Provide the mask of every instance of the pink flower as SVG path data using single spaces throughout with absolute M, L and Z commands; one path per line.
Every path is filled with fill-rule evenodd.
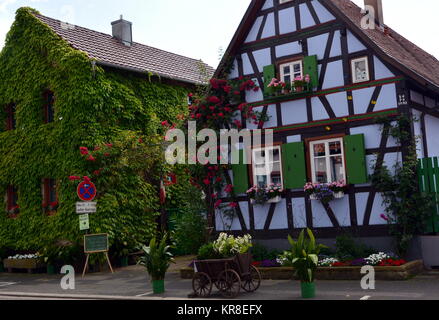
M 233 185 L 230 184 L 226 186 L 224 190 L 226 193 L 231 193 L 233 190 Z
M 230 202 L 229 207 L 233 208 L 237 208 L 238 207 L 238 203 L 234 202 L 232 203 L 231 204 Z
M 383 220 L 388 221 L 389 221 L 389 217 L 387 215 L 383 214 L 380 215 L 380 216 Z

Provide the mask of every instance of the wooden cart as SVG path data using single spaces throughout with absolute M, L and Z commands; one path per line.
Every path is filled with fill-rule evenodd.
M 226 259 L 194 261 L 194 266 L 195 272 L 192 283 L 193 289 L 196 296 L 204 298 L 211 296 L 213 284 L 225 298 L 234 298 L 240 293 L 241 289 L 250 293 L 255 291 L 259 288 L 261 281 L 261 275 L 257 268 L 252 265 L 252 258 L 251 254 L 241 254 L 232 258 Z

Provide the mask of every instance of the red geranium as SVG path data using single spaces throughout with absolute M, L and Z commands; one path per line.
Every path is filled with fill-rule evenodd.
M 84 147 L 80 147 L 80 151 L 82 155 L 88 155 L 89 153 L 89 152 L 88 148 Z

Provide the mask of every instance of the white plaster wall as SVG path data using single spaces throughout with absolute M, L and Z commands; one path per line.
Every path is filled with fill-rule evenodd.
M 262 10 L 268 9 L 273 7 L 273 0 L 266 0 L 262 8 Z
M 330 57 L 340 56 L 342 54 L 341 49 L 341 38 L 340 31 L 337 30 L 334 34 L 334 37 L 330 53 Z
M 370 225 L 385 225 L 388 223 L 381 218 L 381 214 L 385 214 L 385 206 L 382 205 L 383 198 L 381 194 L 377 193 L 374 200 L 371 217 L 370 218 Z M 356 193 L 357 216 L 358 225 L 361 226 L 363 225 L 367 203 L 369 197 L 369 193 Z
M 306 212 L 305 199 L 303 198 L 293 198 L 292 200 L 293 216 L 294 227 L 297 228 L 307 228 Z
M 336 87 L 343 86 L 344 84 L 343 67 L 341 59 L 340 61 L 336 61 L 329 63 L 328 63 L 324 81 L 322 88 L 323 89 L 333 88 Z
M 216 227 L 217 231 L 226 231 L 225 226 L 225 224 L 228 225 L 231 223 L 231 228 L 230 230 L 234 231 L 238 231 L 242 230 L 240 222 L 238 217 L 236 215 L 231 222 L 228 218 L 225 217 L 220 209 L 216 209 L 215 212 Z M 249 218 L 248 202 L 239 202 L 239 204 L 244 220 L 246 226 L 249 230 L 250 225 Z M 229 205 L 229 203 L 224 203 L 225 207 Z
M 421 121 L 420 121 L 422 113 L 420 111 L 414 110 L 413 111 L 413 115 L 416 121 L 414 123 L 414 132 L 416 139 L 416 143 L 417 155 L 419 159 L 420 159 L 424 158 L 424 154 L 423 137 L 421 126 Z
M 315 22 L 306 4 L 304 3 L 299 5 L 301 22 L 301 26 L 302 30 L 304 28 L 310 27 L 315 25 Z
M 245 41 L 245 43 L 251 42 L 256 40 L 263 19 L 262 15 L 261 17 L 257 17 Z
M 293 7 L 285 9 L 279 11 L 279 30 L 280 34 L 284 34 L 294 32 L 298 29 L 296 27 L 295 12 Z
M 435 157 L 439 156 L 439 119 L 429 115 L 426 115 L 425 119 L 426 131 L 427 139 L 428 153 L 429 157 Z
M 236 59 L 234 59 L 232 70 L 230 71 L 229 78 L 230 79 L 238 78 L 239 76 L 238 63 Z
M 269 203 L 264 205 L 253 205 L 254 216 L 255 228 L 257 230 L 263 230 L 264 228 L 270 207 Z
M 328 95 L 326 97 L 332 108 L 336 116 L 337 117 L 341 117 L 349 115 L 348 103 L 346 93 L 344 92 L 339 92 L 341 93 L 336 93 Z
M 326 44 L 328 40 L 330 34 L 326 33 L 325 34 L 319 35 L 314 37 L 308 38 L 308 51 L 310 56 L 315 55 L 317 55 L 318 59 L 320 60 L 324 58 L 325 48 L 326 50 Z
M 312 107 L 313 120 L 316 121 L 318 120 L 329 119 L 329 116 L 326 110 L 318 97 L 315 97 L 311 99 Z
M 301 136 L 302 135 L 294 135 L 292 136 L 288 136 L 287 139 L 287 143 L 291 143 L 300 142 L 302 141 Z
M 277 127 L 278 122 L 277 118 L 276 105 L 269 105 L 267 109 L 267 114 L 270 118 L 270 120 L 264 123 L 264 127 L 262 128 L 268 128 Z M 251 130 L 259 128 L 258 127 L 258 125 L 254 124 L 254 120 L 252 120 L 248 119 L 247 124 L 247 128 Z M 260 107 L 255 107 L 254 110 L 260 112 L 262 112 L 264 107 L 262 106 Z
M 245 52 L 243 55 L 242 53 L 243 72 L 245 76 L 246 75 L 253 74 L 254 72 L 248 56 Z
M 315 1 L 311 1 L 311 3 L 313 6 L 318 16 L 321 23 L 324 23 L 335 19 L 335 17 L 321 4 L 319 0 L 313 0 Z
M 276 205 L 276 207 L 270 227 L 270 229 L 276 230 L 277 229 L 288 229 L 288 222 L 286 204 L 286 200 L 284 199 Z
M 259 72 L 263 72 L 263 68 L 268 65 L 270 65 L 272 64 L 270 48 L 265 48 L 267 49 L 263 49 L 255 51 L 252 52 L 254 58 L 256 62 Z
M 360 134 L 364 134 L 365 138 L 365 149 L 374 149 L 380 147 L 382 132 L 382 125 L 376 124 L 372 125 L 350 128 L 350 135 Z M 396 139 L 390 136 L 387 143 L 387 147 L 394 147 L 399 145 Z
M 366 113 L 370 103 L 373 93 L 375 89 L 374 87 L 369 87 L 371 88 L 366 88 L 352 91 L 353 100 L 354 104 L 354 110 L 355 114 L 362 114 Z
M 296 101 L 283 102 L 281 105 L 281 109 L 283 125 L 303 123 L 308 121 L 307 115 L 306 102 L 305 100 L 294 100 Z
M 262 38 L 265 38 L 270 37 L 275 35 L 275 28 L 274 17 L 274 13 L 269 13 L 267 16 L 267 17 L 263 32 L 262 33 Z
M 375 56 L 374 57 L 375 77 L 376 80 L 393 77 L 396 76 L 381 62 L 382 61 Z
M 290 55 L 297 54 L 302 52 L 302 46 L 297 42 L 293 42 L 289 43 L 277 46 L 275 48 L 276 53 L 276 57 L 281 57 Z
M 333 226 L 330 219 L 322 205 L 319 201 L 311 201 L 313 220 L 313 227 L 318 228 L 332 227 Z
M 262 84 L 259 84 L 259 81 L 255 78 L 256 79 L 251 79 L 261 88 L 256 92 L 252 90 L 248 91 L 245 92 L 246 98 L 246 102 L 250 103 L 260 101 L 264 100 L 263 99 L 263 91 L 262 93 L 263 88 Z
M 360 51 L 367 49 L 366 48 L 355 35 L 353 35 L 351 31 L 348 30 L 347 32 L 348 50 L 349 53 L 352 53 Z
M 375 112 L 387 109 L 397 108 L 397 103 L 396 88 L 395 84 L 389 84 L 383 86 L 376 104 L 374 110 Z

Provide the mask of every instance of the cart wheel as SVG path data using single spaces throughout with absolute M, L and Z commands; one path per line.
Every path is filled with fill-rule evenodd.
M 249 293 L 255 292 L 260 286 L 261 282 L 261 275 L 259 271 L 255 266 L 251 266 L 250 270 L 250 274 L 246 276 L 243 280 L 242 287 L 242 289 Z
M 240 277 L 236 271 L 229 269 L 220 273 L 219 278 L 218 276 L 217 286 L 224 298 L 234 298 L 239 294 L 241 287 L 241 281 Z
M 205 273 L 199 272 L 200 273 L 195 273 L 195 274 L 192 281 L 192 286 L 195 294 L 199 297 L 205 298 L 210 296 L 212 289 L 212 282 L 209 276 Z

